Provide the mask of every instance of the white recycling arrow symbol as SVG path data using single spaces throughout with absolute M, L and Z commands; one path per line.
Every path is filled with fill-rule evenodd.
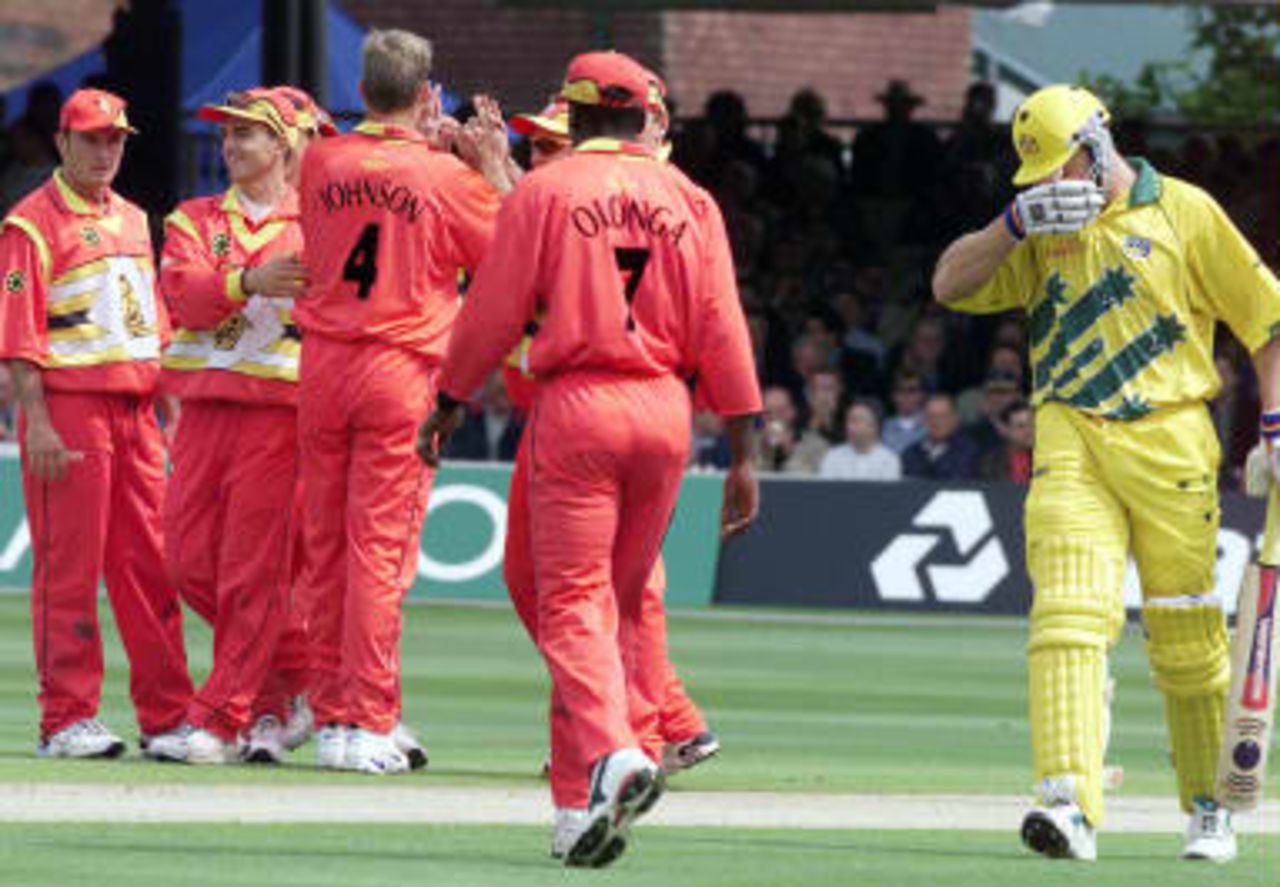
M 942 602 L 981 603 L 1008 574 L 1009 566 L 998 537 L 993 535 L 969 558 L 971 553 L 992 530 L 993 524 L 983 495 L 976 491 L 941 491 L 933 496 L 913 519 L 913 528 L 938 528 L 950 532 L 960 556 L 968 559 L 965 563 L 953 565 L 928 565 L 925 570 L 935 599 Z M 921 580 L 919 567 L 942 538 L 937 532 L 900 534 L 871 563 L 871 572 L 881 598 L 890 601 L 923 601 L 928 598 Z

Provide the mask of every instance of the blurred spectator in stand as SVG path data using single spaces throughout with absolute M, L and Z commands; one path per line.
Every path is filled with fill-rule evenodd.
M 723 89 L 709 96 L 704 109 L 704 116 L 712 131 L 714 143 L 714 163 L 711 171 L 715 184 L 719 185 L 719 174 L 734 160 L 746 161 L 761 177 L 767 173 L 767 155 L 760 143 L 749 137 L 747 130 L 749 118 L 745 102 L 739 93 Z
M 819 437 L 828 445 L 842 442 L 845 437 L 843 425 L 843 384 L 840 371 L 828 366 L 814 372 L 807 387 L 804 414 L 804 433 L 801 438 L 802 444 L 809 433 Z M 818 460 L 813 461 L 816 470 Z
M 721 420 L 715 413 L 698 411 L 693 417 L 690 464 L 695 467 L 703 469 L 727 469 L 731 462 L 731 453 Z
M 514 462 L 524 424 L 516 414 L 506 389 L 501 372 L 495 372 L 486 380 L 479 410 L 469 410 L 464 423 L 452 437 L 446 456 L 451 459 L 478 461 Z
M 933 187 L 942 156 L 941 143 L 932 128 L 911 120 L 911 116 L 925 100 L 913 92 L 906 80 L 892 80 L 878 98 L 885 112 L 885 119 L 869 125 L 857 135 L 854 145 L 852 171 L 853 186 L 856 195 L 910 200 L 929 193 Z
M 1001 447 L 1005 441 L 1002 425 L 1004 412 L 1012 404 L 1021 398 L 1020 376 L 1005 370 L 991 370 L 983 383 L 979 417 L 965 427 L 965 434 L 976 444 L 980 456 Z
M 820 370 L 830 368 L 830 354 L 826 346 L 825 337 L 815 337 L 802 335 L 794 340 L 791 350 L 791 364 L 787 376 L 786 385 L 791 391 L 794 399 L 802 408 L 807 407 L 808 393 L 813 375 Z
M 877 406 L 869 400 L 859 399 L 850 404 L 845 417 L 845 442 L 828 450 L 821 463 L 819 473 L 821 477 L 831 479 L 875 481 L 896 481 L 902 477 L 900 458 L 880 442 L 880 414 Z
M 904 476 L 940 480 L 966 480 L 975 478 L 977 471 L 977 447 L 960 429 L 951 396 L 933 393 L 926 401 L 924 411 L 925 437 L 908 448 L 902 455 L 902 465 Z
M 0 363 L 0 441 L 17 441 L 17 413 L 16 390 L 7 363 Z
M 8 164 L 0 174 L 0 218 L 24 197 L 46 180 L 57 166 L 57 155 L 49 143 L 38 132 L 33 121 L 24 116 L 12 128 L 10 136 L 12 155 Z
M 744 285 L 743 296 L 746 318 L 752 344 L 755 367 L 762 387 L 783 384 L 790 376 L 788 340 L 784 324 L 774 311 L 749 300 Z
M 774 180 L 780 183 L 793 184 L 792 173 L 807 159 L 820 158 L 828 162 L 841 182 L 846 174 L 843 144 L 824 130 L 827 114 L 825 101 L 814 89 L 803 89 L 793 96 L 787 113 L 778 123 L 773 162 Z
M 965 389 L 956 399 L 957 413 L 963 425 L 979 421 L 984 415 L 988 417 L 999 413 L 991 413 L 984 402 L 987 395 L 987 382 L 994 376 L 1013 380 L 1020 394 L 1025 388 L 1024 382 L 1025 374 L 1021 351 L 1003 344 L 993 347 L 988 357 L 982 383 Z
M 901 370 L 895 376 L 891 394 L 895 414 L 884 422 L 882 441 L 887 447 L 899 455 L 924 437 L 923 412 L 926 394 L 919 375 L 909 370 Z
M 980 456 L 978 467 L 978 478 L 993 481 L 1008 481 L 1023 485 L 1030 484 L 1033 469 L 1034 415 L 1031 407 L 1025 400 L 1017 399 L 1005 406 L 996 422 L 1001 438 L 1001 444 Z
M 774 386 L 765 389 L 763 393 L 763 428 L 757 466 L 763 471 L 793 474 L 811 473 L 805 462 L 798 458 L 796 450 L 798 439 L 796 424 L 798 412 L 790 393 L 785 387 Z
M 772 214 L 759 199 L 759 174 L 753 166 L 745 161 L 734 160 L 723 170 L 715 196 L 722 213 L 739 275 L 748 274 L 760 265 L 766 250 Z
M 900 369 L 908 369 L 919 376 L 926 390 L 931 393 L 938 391 L 948 390 L 957 383 L 956 373 L 948 373 L 946 326 L 941 316 L 931 313 L 922 316 L 916 321 L 909 339 L 898 355 L 896 365 Z
M 36 135 L 43 140 L 48 150 L 56 156 L 55 136 L 58 130 L 61 110 L 64 98 L 62 90 L 56 83 L 47 80 L 34 83 L 28 93 L 23 116 L 30 124 Z
M 1235 339 L 1222 337 L 1214 362 L 1222 384 L 1219 394 L 1209 403 L 1210 411 L 1223 453 L 1219 474 L 1219 483 L 1225 489 L 1242 490 L 1243 467 L 1249 451 L 1257 441 L 1257 426 L 1260 409 L 1255 379 L 1249 362 Z
M 846 390 L 853 395 L 881 397 L 883 393 L 883 373 L 887 349 L 881 340 L 869 330 L 869 317 L 864 300 L 856 291 L 846 291 L 837 295 L 834 300 L 835 308 L 844 326 L 844 333 L 840 343 L 842 353 L 841 364 L 844 370 Z

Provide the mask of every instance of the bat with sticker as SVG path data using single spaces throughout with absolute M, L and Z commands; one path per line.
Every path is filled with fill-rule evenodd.
M 1263 795 L 1268 752 L 1274 730 L 1277 684 L 1276 626 L 1277 565 L 1280 560 L 1280 487 L 1273 483 L 1269 491 L 1263 542 L 1256 562 L 1249 566 L 1241 586 L 1237 609 L 1236 631 L 1232 647 L 1232 677 L 1226 712 L 1224 739 L 1219 756 L 1216 780 L 1216 801 L 1234 811 L 1248 811 L 1257 806 Z

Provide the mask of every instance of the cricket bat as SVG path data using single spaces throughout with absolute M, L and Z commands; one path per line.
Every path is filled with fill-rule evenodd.
M 1263 795 L 1268 752 L 1273 733 L 1276 709 L 1277 671 L 1276 629 L 1277 565 L 1280 560 L 1280 490 L 1274 482 L 1269 489 L 1264 535 L 1257 561 L 1248 567 L 1239 594 L 1235 635 L 1232 646 L 1232 677 L 1216 779 L 1216 801 L 1234 811 L 1248 811 L 1256 807 Z

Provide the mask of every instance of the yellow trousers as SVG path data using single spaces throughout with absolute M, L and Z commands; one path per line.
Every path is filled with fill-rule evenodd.
M 1189 810 L 1192 796 L 1211 797 L 1229 673 L 1228 641 L 1221 606 L 1212 598 L 1219 518 L 1216 478 L 1220 455 L 1215 430 L 1202 403 L 1166 409 L 1134 422 L 1108 421 L 1051 402 L 1037 409 L 1034 475 L 1026 510 L 1028 571 L 1035 590 L 1028 647 L 1031 731 L 1035 774 L 1043 798 L 1058 799 L 1065 784 L 1093 825 L 1102 820 L 1103 696 L 1106 652 L 1123 624 L 1123 579 L 1128 555 L 1135 559 L 1142 585 L 1144 623 L 1153 678 L 1163 695 L 1183 808 Z

